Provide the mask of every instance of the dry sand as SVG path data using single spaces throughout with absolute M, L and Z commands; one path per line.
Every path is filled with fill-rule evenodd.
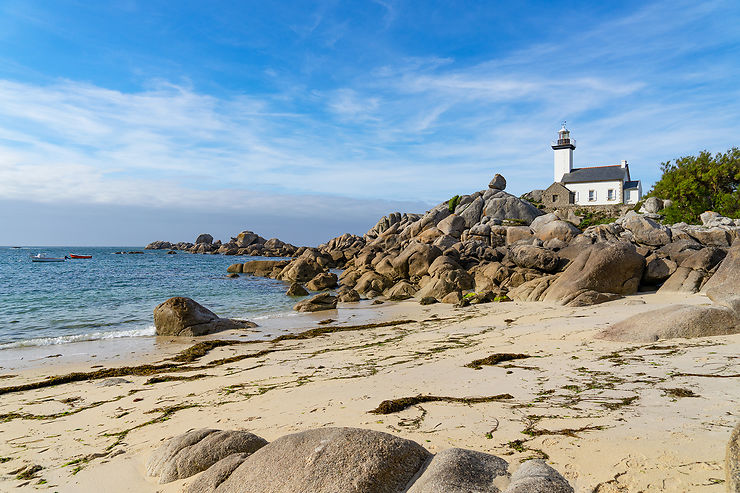
M 322 317 L 342 318 L 331 327 L 361 320 L 415 320 L 407 324 L 332 333 L 309 339 L 219 347 L 193 363 L 189 372 L 165 373 L 180 377 L 208 375 L 201 378 L 146 384 L 150 376 L 124 376 L 126 382 L 104 387 L 99 379 L 0 395 L 0 476 L 0 492 L 35 488 L 63 492 L 172 492 L 181 491 L 193 478 L 162 485 L 145 475 L 144 462 L 162 440 L 194 428 L 244 429 L 271 440 L 288 433 L 324 426 L 354 426 L 384 431 L 417 441 L 433 452 L 454 446 L 501 455 L 515 467 L 529 457 L 545 457 L 580 492 L 722 492 L 724 447 L 739 414 L 738 362 L 740 335 L 642 344 L 614 343 L 593 338 L 600 330 L 631 315 L 676 302 L 709 303 L 705 297 L 644 294 L 593 307 L 569 308 L 543 303 L 500 303 L 461 308 L 405 302 L 307 315 L 299 320 L 313 328 Z M 424 394 L 457 397 L 478 397 L 509 393 L 514 399 L 474 404 L 430 401 L 387 416 L 367 413 L 385 400 Z M 67 362 L 22 369 L 11 376 L 0 374 L 0 386 L 19 385 L 73 369 L 89 372 L 91 363 Z M 168 340 L 137 359 L 137 363 L 162 361 L 192 342 Z M 494 353 L 525 353 L 533 357 L 472 369 L 464 365 Z M 32 480 L 19 480 L 10 472 L 34 463 L 43 467 Z M 262 356 L 208 366 L 209 362 L 228 357 L 253 353 L 265 349 L 274 350 Z M 107 359 L 105 367 L 134 363 L 123 356 L 114 364 Z

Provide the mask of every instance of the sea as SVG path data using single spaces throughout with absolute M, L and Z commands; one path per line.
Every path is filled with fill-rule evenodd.
M 265 258 L 255 257 L 191 254 L 182 252 L 171 254 L 161 250 L 144 250 L 140 247 L 116 247 L 0 247 L 0 351 L 36 346 L 49 346 L 86 341 L 125 338 L 153 338 L 155 331 L 153 324 L 153 308 L 172 296 L 190 297 L 221 316 L 246 319 L 260 322 L 294 316 L 292 309 L 295 300 L 285 296 L 286 283 L 270 279 L 243 275 L 238 278 L 228 278 L 225 271 L 230 264 Z M 39 253 L 52 257 L 63 257 L 70 254 L 91 255 L 91 259 L 73 259 L 57 263 L 32 262 L 30 256 Z M 143 251 L 143 254 L 115 254 L 121 251 Z

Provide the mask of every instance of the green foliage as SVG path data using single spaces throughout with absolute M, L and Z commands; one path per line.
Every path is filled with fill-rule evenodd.
M 529 224 L 527 221 L 519 219 L 504 219 L 504 224 L 508 225 L 521 226 L 525 226 Z
M 454 212 L 460 201 L 460 197 L 459 195 L 455 195 L 449 200 L 448 204 L 448 208 L 450 213 L 454 213 Z
M 740 149 L 735 147 L 724 153 L 718 153 L 713 156 L 707 151 L 703 151 L 697 156 L 687 156 L 676 159 L 674 163 L 670 161 L 661 164 L 662 177 L 654 186 L 649 195 L 672 200 L 674 204 L 663 211 L 667 222 L 676 222 L 699 223 L 699 214 L 711 210 L 727 217 L 740 218 Z
M 577 215 L 583 218 L 578 226 L 579 229 L 584 230 L 590 226 L 611 223 L 615 221 L 617 217 L 610 216 L 609 213 L 602 211 L 591 211 L 584 209 L 579 209 L 573 212 Z

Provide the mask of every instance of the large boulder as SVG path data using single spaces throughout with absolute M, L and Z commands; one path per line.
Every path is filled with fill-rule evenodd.
M 485 203 L 481 196 L 475 198 L 472 202 L 463 206 L 458 206 L 456 212 L 465 222 L 466 228 L 470 228 L 479 223 L 482 215 Z M 459 208 L 460 212 L 457 212 Z
M 609 293 L 621 295 L 633 294 L 637 291 L 645 265 L 645 258 L 638 253 L 632 244 L 625 242 L 617 243 L 597 243 L 590 246 L 573 260 L 561 275 L 549 287 L 542 298 L 546 301 L 557 301 L 565 305 L 577 298 L 587 291 L 594 291 L 598 293 Z
M 421 243 L 414 242 L 408 246 L 391 262 L 397 276 L 401 278 L 420 277 L 426 274 L 430 265 L 442 252 L 438 247 Z
M 720 302 L 730 297 L 740 297 L 740 240 L 736 240 L 733 244 L 720 264 L 716 271 L 703 287 L 703 290 L 709 298 L 716 302 Z
M 312 279 L 308 282 L 306 286 L 309 290 L 316 291 L 320 291 L 333 288 L 337 286 L 338 279 L 337 275 L 333 273 L 324 272 L 318 274 Z
M 358 293 L 363 294 L 371 292 L 382 292 L 392 285 L 392 281 L 387 277 L 380 274 L 374 271 L 367 271 L 357 281 L 354 288 Z
M 265 243 L 266 240 L 257 234 L 251 231 L 243 231 L 236 236 L 238 237 L 231 239 L 236 243 L 239 248 L 243 248 L 247 247 L 256 243 Z
M 635 315 L 608 328 L 598 336 L 608 340 L 627 342 L 653 342 L 660 339 L 687 338 L 734 334 L 740 332 L 740 320 L 733 310 L 723 307 L 696 305 L 673 305 Z
M 210 467 L 188 487 L 187 493 L 213 493 L 219 485 L 225 481 L 233 472 L 233 471 L 243 463 L 250 454 L 238 453 L 234 453 L 229 455 Z
M 278 277 L 279 279 L 292 282 L 307 282 L 314 278 L 318 274 L 326 270 L 315 259 L 302 256 L 291 261 L 281 272 Z
M 351 491 L 355 492 L 394 493 L 403 491 L 431 455 L 417 443 L 380 432 L 351 428 L 335 428 L 327 427 L 284 436 L 270 443 L 247 458 L 215 491 L 234 493 L 260 492 L 266 493 L 305 492 L 323 493 Z
M 327 310 L 336 309 L 338 300 L 336 296 L 334 296 L 327 292 L 315 295 L 311 298 L 303 300 L 296 304 L 293 309 L 300 312 L 313 312 Z
M 436 227 L 445 235 L 448 235 L 459 239 L 462 233 L 466 228 L 466 221 L 461 217 L 457 215 L 450 215 L 444 219 L 439 222 Z
M 549 466 L 542 459 L 535 459 L 524 462 L 511 476 L 511 482 L 504 493 L 573 493 L 574 489 L 570 485 L 556 470 Z
M 724 259 L 726 254 L 724 250 L 714 247 L 707 247 L 700 250 L 690 250 L 692 253 L 687 258 L 686 256 L 672 275 L 665 281 L 658 292 L 679 292 L 694 293 L 698 292 L 707 281 L 711 275 L 712 270 Z
M 646 259 L 646 267 L 643 273 L 642 283 L 649 285 L 656 285 L 662 283 L 672 275 L 676 271 L 677 267 L 675 262 L 668 258 L 663 258 L 652 255 Z
M 556 253 L 544 248 L 531 245 L 516 245 L 511 250 L 511 257 L 513 261 L 517 266 L 525 268 L 536 269 L 547 272 L 552 272 L 556 270 L 559 264 L 560 259 Z
M 492 219 L 522 221 L 528 224 L 537 217 L 543 214 L 541 211 L 528 202 L 502 191 L 493 189 L 489 189 L 484 195 L 485 205 L 484 214 Z
M 207 469 L 221 460 L 233 454 L 238 453 L 244 456 L 251 454 L 267 444 L 267 440 L 245 431 L 223 431 L 206 429 L 192 431 L 175 437 L 167 441 L 152 455 L 147 464 L 147 470 L 150 476 L 159 476 L 159 483 L 163 484 L 189 477 Z
M 662 200 L 656 197 L 649 197 L 643 202 L 642 208 L 645 212 L 653 214 L 657 213 L 663 209 L 664 205 Z
M 287 296 L 292 296 L 299 297 L 306 296 L 310 293 L 299 283 L 295 282 L 291 284 L 286 293 Z
M 385 292 L 385 296 L 392 301 L 398 301 L 408 299 L 413 297 L 418 292 L 418 288 L 413 284 L 406 280 L 401 280 L 392 287 Z
M 501 190 L 505 190 L 507 182 L 505 178 L 501 175 L 497 173 L 488 185 L 490 189 Z
M 508 465 L 506 461 L 496 456 L 476 451 L 457 448 L 452 448 L 441 451 L 435 455 L 418 480 L 408 489 L 408 493 L 458 493 L 495 492 L 499 491 L 497 478 L 506 477 Z
M 233 271 L 236 272 L 240 272 L 253 275 L 260 277 L 277 277 L 282 270 L 291 262 L 287 260 L 255 260 L 246 262 L 242 266 L 241 271 Z
M 632 233 L 636 242 L 644 245 L 657 246 L 662 246 L 668 244 L 671 240 L 671 230 L 664 226 L 643 215 L 630 210 L 624 217 L 621 222 L 621 226 Z
M 213 239 L 212 235 L 208 234 L 201 234 L 195 239 L 195 244 L 205 244 L 210 245 L 213 243 Z
M 246 321 L 221 318 L 206 308 L 189 298 L 183 297 L 173 297 L 154 308 L 154 322 L 157 335 L 166 336 L 200 336 L 224 330 L 250 328 L 257 327 L 254 323 Z
M 535 236 L 543 242 L 547 242 L 554 239 L 567 243 L 580 234 L 581 230 L 569 222 L 560 220 L 556 220 L 543 225 L 537 230 Z

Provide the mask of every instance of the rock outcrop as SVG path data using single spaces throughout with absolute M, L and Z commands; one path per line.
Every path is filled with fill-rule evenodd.
M 740 298 L 740 239 L 735 241 L 718 267 L 715 273 L 706 283 L 702 288 L 709 298 L 718 303 L 726 302 L 733 298 Z
M 160 477 L 160 483 L 190 477 L 205 470 L 187 485 L 188 493 L 275 493 L 296 492 L 329 493 L 349 491 L 360 493 L 448 493 L 499 492 L 504 488 L 504 493 L 572 493 L 573 489 L 563 477 L 541 460 L 530 460 L 521 464 L 509 482 L 507 469 L 509 465 L 503 458 L 477 451 L 455 448 L 442 451 L 434 456 L 418 443 L 381 432 L 363 429 L 325 427 L 283 436 L 270 443 L 247 432 L 218 431 L 210 429 L 194 430 L 166 441 L 147 461 L 147 474 Z
M 315 295 L 311 298 L 303 300 L 298 303 L 294 306 L 294 310 L 301 312 L 311 312 L 336 309 L 338 300 L 338 298 L 326 292 Z
M 157 335 L 168 336 L 199 336 L 225 330 L 252 328 L 257 326 L 253 323 L 248 321 L 221 318 L 206 308 L 189 298 L 183 297 L 173 297 L 154 308 L 154 322 Z

